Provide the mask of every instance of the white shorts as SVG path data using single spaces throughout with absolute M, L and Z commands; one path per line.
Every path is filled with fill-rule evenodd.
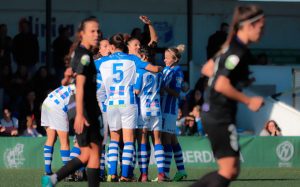
M 138 113 L 138 109 L 137 105 L 129 105 L 124 108 L 108 108 L 107 111 L 107 119 L 110 130 L 111 131 L 116 131 L 122 129 L 135 129 L 137 123 Z
M 165 132 L 172 134 L 176 134 L 176 121 L 177 117 L 176 115 L 168 114 L 163 114 L 162 117 L 162 130 L 160 131 Z
M 42 105 L 41 116 L 41 126 L 47 127 L 51 128 L 50 129 L 63 131 L 68 132 L 69 130 L 69 123 L 67 113 L 63 111 L 63 104 L 58 104 L 54 103 L 51 99 L 47 98 L 46 98 Z
M 149 116 L 145 117 L 139 116 L 138 119 L 138 123 L 136 128 L 139 129 L 148 129 L 148 131 L 152 131 L 156 130 L 157 131 L 161 131 L 162 127 L 162 117 L 160 116 Z

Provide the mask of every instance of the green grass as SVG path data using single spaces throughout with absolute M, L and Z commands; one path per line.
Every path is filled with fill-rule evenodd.
M 271 168 L 269 169 L 243 169 L 238 179 L 231 183 L 231 187 L 300 187 L 300 168 L 294 169 L 296 168 Z M 0 169 L 0 186 L 7 187 L 36 187 L 40 186 L 40 180 L 44 170 L 32 169 Z M 188 168 L 187 170 L 188 176 L 188 180 L 180 182 L 152 183 L 153 182 L 145 183 L 101 183 L 101 187 L 110 187 L 114 186 L 118 187 L 139 187 L 137 186 L 146 187 L 150 186 L 171 187 L 181 187 L 188 186 L 198 179 L 200 177 L 212 169 L 194 168 Z M 57 187 L 72 187 L 87 186 L 86 182 L 61 182 Z M 155 169 L 150 169 L 150 178 L 155 178 Z M 171 172 L 171 176 L 175 175 Z M 136 168 L 136 173 L 138 170 Z M 174 168 L 171 170 L 175 170 Z

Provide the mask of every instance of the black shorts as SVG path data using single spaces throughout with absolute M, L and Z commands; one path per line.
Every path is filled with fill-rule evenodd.
M 202 119 L 203 127 L 209 138 L 211 145 L 215 158 L 219 159 L 225 157 L 233 156 L 234 157 L 239 157 L 239 153 L 240 149 L 238 141 L 238 137 L 236 129 L 236 125 L 234 124 L 234 120 L 222 119 L 216 117 L 211 115 L 208 113 L 203 112 L 202 115 Z
M 94 143 L 98 145 L 101 145 L 102 139 L 102 137 L 100 133 L 99 121 L 98 120 L 93 122 L 89 121 L 90 126 L 84 126 L 83 131 L 81 134 L 77 134 L 76 132 L 76 137 L 78 145 L 81 147 L 85 147 L 90 145 L 90 143 Z

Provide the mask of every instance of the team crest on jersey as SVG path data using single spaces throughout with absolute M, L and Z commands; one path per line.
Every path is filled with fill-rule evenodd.
M 89 55 L 83 55 L 81 58 L 80 63 L 81 61 L 81 64 L 85 66 L 89 64 L 90 63 L 90 59 Z
M 231 70 L 233 70 L 238 64 L 240 60 L 240 58 L 236 55 L 231 55 L 229 56 L 228 56 L 225 62 L 225 65 L 226 69 Z

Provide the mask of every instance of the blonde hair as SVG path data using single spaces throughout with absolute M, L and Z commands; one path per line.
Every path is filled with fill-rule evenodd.
M 168 51 L 172 54 L 175 61 L 178 62 L 180 59 L 185 49 L 185 45 L 184 44 L 180 44 L 175 47 L 169 48 L 166 50 Z

